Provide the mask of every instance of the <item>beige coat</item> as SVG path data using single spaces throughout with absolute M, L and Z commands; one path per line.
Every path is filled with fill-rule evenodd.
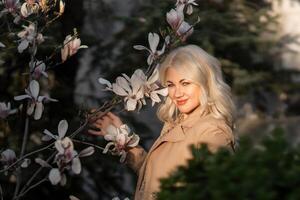
M 135 200 L 148 200 L 155 199 L 155 193 L 159 191 L 160 183 L 159 179 L 162 178 L 168 177 L 178 166 L 187 164 L 187 160 L 192 157 L 189 147 L 191 145 L 198 145 L 202 143 L 206 143 L 212 152 L 216 151 L 219 147 L 227 147 L 231 149 L 234 143 L 234 139 L 231 128 L 227 126 L 224 120 L 214 118 L 212 115 L 205 112 L 200 112 L 199 108 L 192 113 L 182 122 L 172 126 L 171 124 L 166 123 L 163 128 L 160 136 L 155 142 L 147 154 L 142 147 L 137 147 L 129 150 L 126 162 L 138 175 L 138 180 L 135 195 Z

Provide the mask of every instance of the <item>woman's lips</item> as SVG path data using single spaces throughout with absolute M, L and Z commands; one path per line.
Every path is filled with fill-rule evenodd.
M 177 105 L 183 105 L 187 102 L 187 98 L 186 100 L 177 100 Z

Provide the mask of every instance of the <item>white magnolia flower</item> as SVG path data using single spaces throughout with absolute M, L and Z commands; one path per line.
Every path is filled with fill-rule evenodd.
M 106 146 L 104 150 L 103 149 L 103 153 L 107 153 L 109 149 L 113 146 L 113 148 L 111 151 L 113 155 L 117 155 L 121 156 L 120 161 L 120 162 L 124 162 L 127 154 L 125 150 L 126 147 L 134 147 L 138 145 L 140 139 L 139 136 L 134 133 L 132 133 L 129 127 L 125 124 L 123 124 L 118 128 L 112 125 L 108 126 L 107 131 L 106 129 L 107 133 L 104 137 L 105 140 L 110 141 Z
M 16 155 L 14 151 L 10 149 L 7 149 L 1 153 L 1 156 L 0 161 L 6 164 L 4 165 L 7 166 L 11 164 L 16 161 Z
M 125 74 L 123 74 L 123 77 L 117 77 L 116 83 L 111 84 L 107 79 L 99 78 L 98 80 L 100 84 L 106 85 L 105 90 L 109 90 L 122 97 L 124 97 L 125 104 L 125 108 L 129 111 L 138 110 L 143 106 L 141 105 L 146 105 L 146 101 L 145 101 L 144 97 L 149 97 L 152 101 L 152 107 L 155 103 L 159 103 L 161 101 L 158 95 L 167 96 L 167 88 L 161 89 L 156 83 L 159 77 L 157 68 L 155 69 L 152 75 L 148 79 L 141 69 L 137 69 L 134 73 L 130 78 Z
M 149 65 L 151 65 L 153 61 L 157 59 L 158 57 L 164 53 L 165 49 L 165 43 L 163 46 L 161 50 L 157 50 L 158 45 L 160 40 L 159 35 L 156 33 L 149 33 L 148 36 L 148 40 L 150 48 L 150 49 L 144 46 L 140 45 L 135 45 L 134 48 L 138 50 L 147 50 L 150 54 L 147 59 L 148 66 Z
M 42 139 L 42 140 L 47 141 L 51 139 L 55 139 L 55 147 L 57 151 L 57 153 L 54 160 L 59 168 L 54 168 L 50 171 L 49 175 L 49 179 L 52 184 L 55 185 L 59 183 L 63 186 L 66 182 L 66 178 L 63 172 L 66 169 L 72 168 L 71 169 L 75 174 L 79 174 L 81 171 L 81 163 L 79 157 L 84 157 L 92 155 L 94 152 L 94 147 L 88 147 L 80 152 L 79 154 L 74 150 L 74 146 L 72 141 L 69 137 L 65 137 L 66 133 L 68 129 L 68 123 L 66 120 L 62 120 L 59 122 L 58 129 L 58 133 L 56 136 L 46 129 L 45 128 L 44 133 L 46 134 Z
M 183 22 L 182 23 L 176 33 L 177 33 L 178 36 L 180 36 L 181 40 L 184 41 L 193 33 L 194 28 L 186 22 L 185 21 Z
M 67 58 L 77 53 L 78 50 L 82 48 L 87 48 L 89 47 L 85 45 L 81 45 L 81 40 L 79 38 L 75 37 L 75 38 L 70 35 L 67 35 L 63 43 L 63 48 L 61 50 L 61 54 L 62 62 L 64 62 L 68 59 Z
M 30 99 L 30 101 L 28 105 L 27 112 L 28 115 L 32 115 L 34 112 L 34 118 L 35 120 L 39 120 L 41 118 L 44 108 L 43 102 L 47 101 L 51 101 L 55 102 L 59 101 L 46 96 L 39 96 L 39 92 L 40 88 L 39 89 L 39 84 L 36 80 L 32 80 L 29 85 L 29 90 L 27 89 L 25 89 L 25 95 L 16 96 L 13 98 L 17 101 L 25 99 Z
M 184 7 L 187 7 L 186 13 L 189 15 L 191 15 L 193 12 L 193 6 L 198 6 L 198 4 L 194 1 L 196 0 L 177 0 L 176 7 L 179 8 L 183 10 Z
M 39 4 L 36 2 L 34 1 L 36 0 L 25 0 L 27 1 L 22 4 L 20 12 L 21 12 L 22 16 L 26 18 L 30 15 L 36 13 L 38 13 L 39 8 Z
M 166 18 L 168 23 L 174 31 L 177 31 L 184 20 L 184 15 L 182 10 L 180 9 L 172 9 L 166 14 Z
M 52 134 L 49 130 L 46 129 L 42 132 L 46 134 L 46 135 L 42 137 L 43 142 L 44 141 L 48 141 L 52 139 L 58 140 L 62 140 L 65 136 L 66 133 L 68 129 L 68 122 L 65 120 L 61 120 L 58 125 L 58 133 L 56 135 Z
M 9 103 L 0 102 L 0 118 L 4 119 L 9 115 L 13 114 L 17 112 L 17 109 L 11 109 L 11 104 Z
M 142 70 L 138 69 L 137 69 L 131 77 L 130 79 L 127 75 L 123 74 L 123 77 L 117 77 L 116 82 L 112 84 L 108 81 L 106 79 L 100 78 L 98 80 L 100 84 L 103 84 L 108 86 L 104 89 L 113 91 L 116 94 L 120 96 L 124 97 L 125 104 L 125 108 L 129 111 L 134 111 L 137 107 L 140 108 L 142 104 L 141 100 L 144 96 L 143 91 L 143 84 L 144 86 L 143 78 L 143 74 Z
M 40 61 L 35 61 L 33 67 L 34 65 L 34 69 L 32 73 L 34 79 L 39 79 L 41 76 L 42 75 L 47 78 L 48 78 L 48 75 L 45 70 L 46 70 L 46 66 L 44 62 Z
M 157 103 L 161 102 L 161 100 L 159 96 L 157 95 L 166 96 L 168 95 L 168 89 L 166 88 L 160 88 L 156 83 L 159 78 L 159 73 L 156 67 L 152 74 L 147 80 L 145 83 L 144 88 L 144 92 L 145 96 L 150 98 L 152 102 L 152 106 L 154 106 L 155 103 Z
M 20 43 L 18 46 L 18 52 L 21 53 L 30 45 L 28 44 L 32 44 L 35 39 L 39 45 L 41 43 L 44 41 L 44 38 L 42 34 L 41 33 L 37 33 L 36 26 L 32 23 L 28 25 L 30 26 L 23 26 L 24 28 L 25 29 L 17 34 L 20 39 L 21 37 Z

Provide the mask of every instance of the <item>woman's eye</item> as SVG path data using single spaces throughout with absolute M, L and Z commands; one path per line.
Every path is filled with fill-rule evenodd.
M 189 85 L 191 83 L 187 82 L 183 82 L 182 85 L 185 86 Z
M 172 84 L 168 84 L 167 87 L 172 87 L 174 85 Z

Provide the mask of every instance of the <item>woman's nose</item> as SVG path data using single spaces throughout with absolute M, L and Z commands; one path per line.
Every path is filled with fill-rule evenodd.
M 176 88 L 175 93 L 175 97 L 177 98 L 183 96 L 183 92 L 181 87 L 177 87 L 179 88 Z

